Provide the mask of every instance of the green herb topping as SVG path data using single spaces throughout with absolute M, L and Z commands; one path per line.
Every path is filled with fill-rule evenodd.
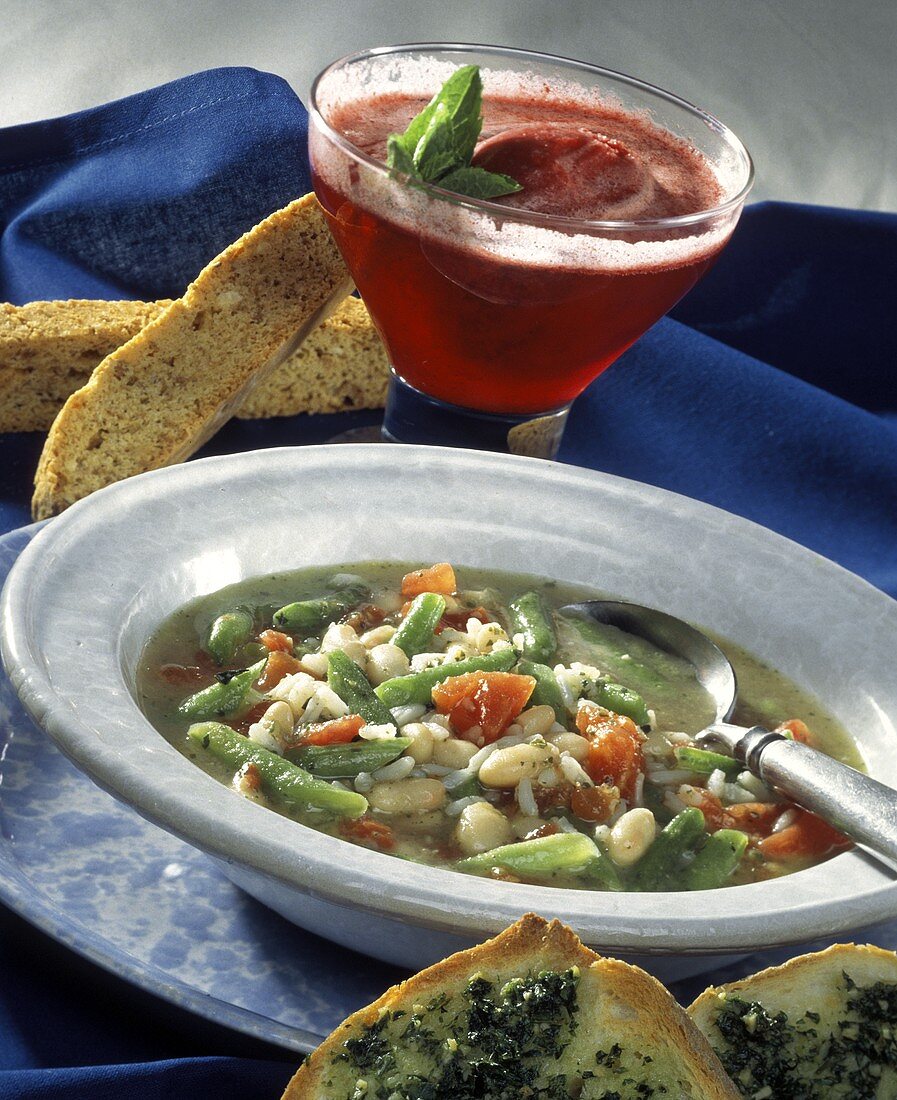
M 492 1100 L 520 1100 L 521 1096 L 541 1100 L 568 1100 L 570 1093 L 564 1074 L 541 1078 L 538 1073 L 545 1060 L 558 1058 L 576 1030 L 578 972 L 571 970 L 563 973 L 545 972 L 514 980 L 501 987 L 477 975 L 471 979 L 460 1003 L 441 995 L 409 1016 L 401 1012 L 384 1014 L 360 1036 L 347 1040 L 337 1060 L 347 1062 L 366 1083 L 365 1100 L 475 1100 L 486 1097 Z M 424 1072 L 407 1072 L 396 1059 L 397 1046 L 410 1051 Z
M 522 186 L 508 176 L 472 166 L 471 162 L 482 125 L 482 82 L 478 66 L 471 65 L 459 68 L 446 82 L 424 109 L 414 117 L 404 133 L 390 135 L 387 142 L 387 163 L 389 167 L 407 175 L 413 180 L 434 183 L 447 190 L 473 198 L 490 199 L 520 191 Z
M 880 982 L 860 990 L 846 973 L 842 974 L 848 995 L 842 1015 L 830 1028 L 820 1028 L 820 1014 L 810 1011 L 791 1021 L 784 1012 L 770 1014 L 761 1004 L 730 996 L 716 1020 L 716 1027 L 726 1042 L 726 1049 L 716 1050 L 726 1070 L 746 1097 L 764 1096 L 770 1100 L 872 1100 L 877 1097 L 882 1074 L 885 1069 L 897 1070 L 897 984 Z

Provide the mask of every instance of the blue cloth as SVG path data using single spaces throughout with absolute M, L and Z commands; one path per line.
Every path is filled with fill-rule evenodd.
M 747 516 L 829 556 L 893 595 L 897 590 L 897 390 L 890 375 L 897 353 L 892 301 L 897 278 L 897 216 L 769 203 L 748 209 L 731 245 L 704 282 L 588 390 L 574 406 L 560 459 L 658 484 Z M 47 297 L 176 297 L 208 258 L 273 209 L 310 189 L 305 152 L 307 116 L 283 80 L 247 69 L 219 69 L 71 117 L 0 131 L 0 298 L 16 303 Z M 133 1100 L 168 1097 L 278 1096 L 296 1060 L 167 1008 L 89 966 L 0 908 L 0 1099 L 128 1095 Z M 320 442 L 346 427 L 375 422 L 376 414 L 360 413 L 337 417 L 297 417 L 268 422 L 232 422 L 202 452 L 222 453 L 275 444 Z M 27 522 L 31 479 L 42 438 L 29 434 L 0 436 L 0 532 Z

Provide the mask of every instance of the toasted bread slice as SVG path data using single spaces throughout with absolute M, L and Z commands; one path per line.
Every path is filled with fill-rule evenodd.
M 18 307 L 0 302 L 0 432 L 47 431 L 70 394 L 84 385 L 99 362 L 118 347 L 129 340 L 170 305 L 169 301 L 151 302 L 71 300 L 34 302 Z
M 351 280 L 313 195 L 307 195 L 267 218 L 209 263 L 186 292 L 128 342 L 105 358 L 86 385 L 69 398 L 50 430 L 38 467 L 31 511 L 38 520 L 56 514 L 80 498 L 114 481 L 186 459 L 228 419 L 248 394 L 249 386 L 293 352 L 300 341 L 352 290 Z
M 847 944 L 808 954 L 727 985 L 707 989 L 687 1010 L 710 1042 L 744 1096 L 778 1100 L 857 1100 L 863 1098 L 881 1100 L 897 1098 L 897 954 L 876 947 Z
M 446 959 L 387 991 L 380 999 L 347 1019 L 308 1059 L 289 1084 L 282 1100 L 377 1100 L 391 1096 L 445 1100 L 542 1098 L 546 1100 L 660 1097 L 735 1100 L 738 1096 L 703 1037 L 659 982 L 635 967 L 595 955 L 564 925 L 528 914 L 496 938 Z
M 30 303 L 19 307 L 0 303 L 0 432 L 47 431 L 71 394 L 85 385 L 99 363 L 163 312 L 172 302 L 67 300 Z M 326 413 L 383 407 L 389 373 L 386 352 L 364 305 L 357 298 L 347 298 L 281 365 L 251 391 L 235 415 L 244 418 L 262 418 L 310 413 Z
M 383 407 L 389 378 L 389 367 L 386 351 L 366 308 L 361 300 L 349 296 L 309 337 L 291 357 L 254 388 L 235 414 L 241 418 L 260 418 L 308 413 L 331 413 Z

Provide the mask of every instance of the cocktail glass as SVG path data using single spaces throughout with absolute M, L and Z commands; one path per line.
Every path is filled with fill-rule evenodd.
M 392 369 L 382 434 L 386 441 L 443 444 L 555 457 L 572 400 L 682 297 L 713 263 L 733 232 L 754 176 L 749 154 L 737 137 L 714 117 L 667 92 L 627 76 L 571 60 L 508 48 L 454 44 L 426 44 L 371 49 L 334 62 L 318 76 L 311 92 L 309 146 L 314 187 L 338 245 L 385 344 Z M 347 116 L 347 105 L 376 111 L 386 95 L 416 95 L 426 102 L 461 65 L 480 66 L 486 103 L 492 91 L 513 85 L 515 95 L 611 104 L 668 130 L 702 154 L 718 178 L 720 195 L 713 208 L 685 214 L 620 221 L 580 220 L 461 197 L 430 184 L 413 183 L 355 145 L 334 121 Z

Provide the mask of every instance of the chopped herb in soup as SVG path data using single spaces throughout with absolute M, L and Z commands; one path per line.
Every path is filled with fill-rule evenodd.
M 337 573 L 316 569 L 243 583 L 197 601 L 171 618 L 145 648 L 139 682 L 142 705 L 156 726 L 181 752 L 243 796 L 333 836 L 419 862 L 503 880 L 609 890 L 694 890 L 760 880 L 803 868 L 847 847 L 847 841 L 818 818 L 786 802 L 730 757 L 696 747 L 693 736 L 713 720 L 713 706 L 690 665 L 612 627 L 559 615 L 562 605 L 600 594 L 536 578 L 435 565 L 417 570 L 395 563 L 364 563 Z M 793 684 L 727 643 L 743 692 L 735 720 L 767 723 L 850 763 L 859 763 L 844 730 Z

